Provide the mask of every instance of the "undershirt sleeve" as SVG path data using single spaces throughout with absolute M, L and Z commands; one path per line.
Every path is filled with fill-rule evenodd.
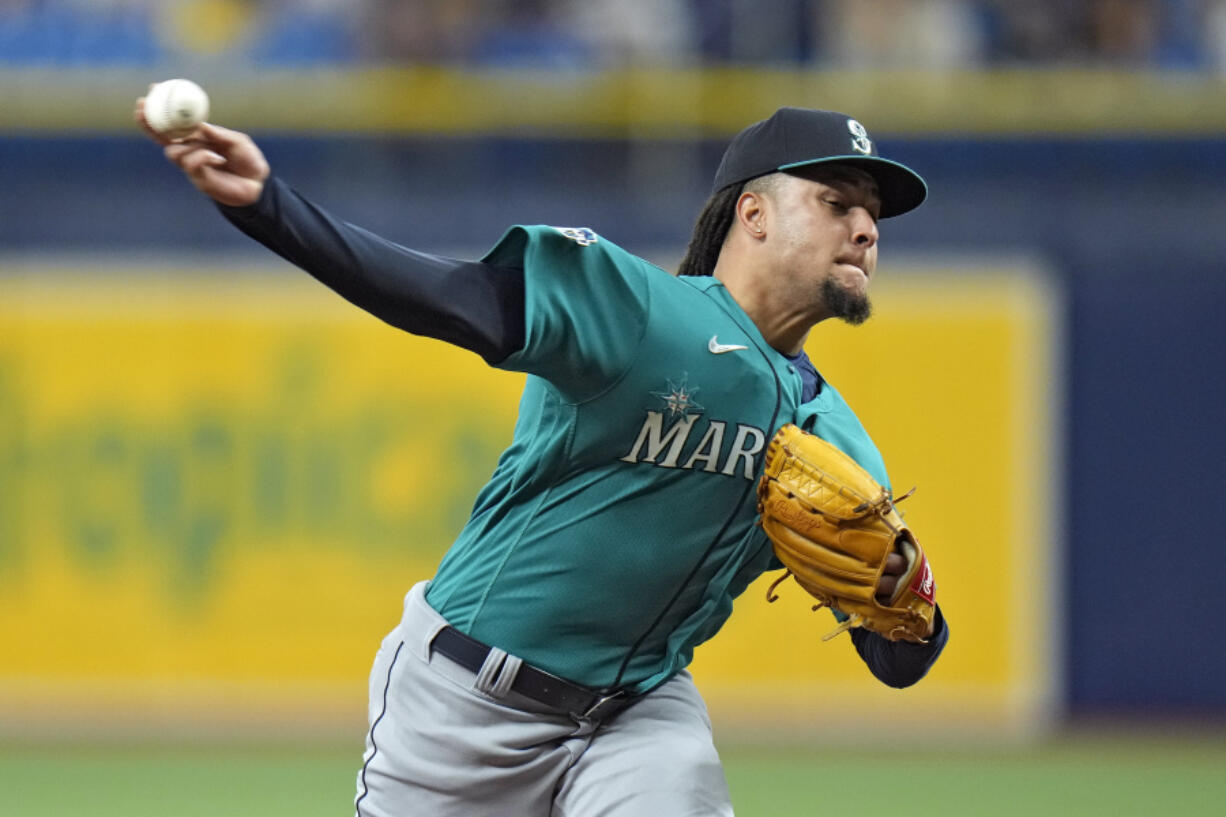
M 936 609 L 933 635 L 924 645 L 901 640 L 892 641 L 874 632 L 858 628 L 851 630 L 851 637 L 858 652 L 873 675 L 886 685 L 897 688 L 902 688 L 912 685 L 924 677 L 944 649 L 949 637 L 949 629 L 938 605 Z
M 494 365 L 524 346 L 524 280 L 521 270 L 477 261 L 463 261 L 409 249 L 332 216 L 273 176 L 266 181 L 259 201 L 247 207 L 218 206 L 223 216 L 241 231 L 305 271 L 355 305 L 395 327 L 414 334 L 436 338 L 472 351 Z

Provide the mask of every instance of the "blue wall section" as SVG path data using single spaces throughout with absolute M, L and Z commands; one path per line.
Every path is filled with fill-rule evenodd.
M 1073 712 L 1113 709 L 1226 712 L 1226 656 L 1217 625 L 1226 619 L 1217 554 L 1226 427 L 1220 417 L 1226 396 L 1226 193 L 1226 140 L 886 139 L 882 151 L 920 169 L 931 183 L 932 200 L 913 215 L 882 224 L 886 248 L 947 251 L 1021 250 L 1039 254 L 1063 279 L 1070 297 L 1065 421 L 1067 586 L 1067 695 Z M 260 140 L 279 174 L 333 212 L 403 243 L 435 251 L 489 246 L 512 221 L 593 226 L 631 250 L 684 245 L 723 145 L 719 144 L 489 139 L 265 138 Z M 147 143 L 137 138 L 47 139 L 0 138 L 0 252 L 184 247 L 226 253 L 251 250 L 252 244 L 225 224 Z
M 335 138 L 292 139 L 267 136 L 259 139 L 277 172 L 338 215 L 429 249 L 490 244 L 509 222 L 590 223 L 632 245 L 683 245 L 722 149 L 722 143 L 648 142 L 633 146 L 621 141 L 571 140 Z M 901 246 L 944 249 L 1039 248 L 1058 266 L 1085 274 L 1115 276 L 1114 266 L 1149 248 L 1195 255 L 1208 268 L 1226 247 L 1226 233 L 1214 228 L 1226 217 L 1226 140 L 896 140 L 884 140 L 885 152 L 920 169 L 933 189 L 929 202 L 916 213 L 887 223 L 884 241 Z M 246 249 L 246 241 L 216 222 L 155 148 L 140 138 L 8 138 L 0 138 L 0 249 L 139 247 L 153 244 Z
M 1158 240 L 1119 269 L 1114 280 L 1102 274 L 1074 282 L 1071 389 L 1069 562 L 1072 577 L 1070 689 L 1074 703 L 1116 709 L 1152 704 L 1192 710 L 1226 707 L 1226 659 L 1219 627 L 1226 609 L 1221 592 L 1222 531 L 1214 521 L 1225 504 L 1221 494 L 1226 435 L 1221 418 L 1226 392 L 1222 375 L 1226 365 L 1226 284 L 1221 261 Z

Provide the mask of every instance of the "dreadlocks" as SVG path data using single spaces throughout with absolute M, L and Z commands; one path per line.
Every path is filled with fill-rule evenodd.
M 777 180 L 776 173 L 750 179 L 743 185 L 730 185 L 714 193 L 707 201 L 697 219 L 687 251 L 678 269 L 678 276 L 708 276 L 712 275 L 735 215 L 737 202 L 743 192 L 748 191 L 761 193 L 773 188 Z
M 742 185 L 731 185 L 714 193 L 707 201 L 697 219 L 686 253 L 679 267 L 678 275 L 707 276 L 712 275 L 734 215 L 736 203 L 742 191 Z

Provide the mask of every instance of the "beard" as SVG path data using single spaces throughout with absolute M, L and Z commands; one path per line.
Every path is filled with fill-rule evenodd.
M 871 303 L 867 295 L 852 292 L 839 285 L 833 278 L 826 278 L 822 285 L 822 293 L 826 306 L 835 317 L 839 318 L 852 325 L 859 325 L 863 323 L 871 316 L 872 308 Z

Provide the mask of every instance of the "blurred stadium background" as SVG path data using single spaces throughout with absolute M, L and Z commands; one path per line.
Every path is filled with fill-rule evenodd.
M 254 133 L 280 176 L 338 215 L 415 248 L 475 257 L 514 222 L 585 225 L 668 268 L 679 258 L 727 137 L 784 103 L 848 111 L 867 123 L 885 154 L 920 169 L 933 193 L 920 211 L 884 226 L 877 318 L 860 330 L 820 327 L 809 353 L 867 421 L 899 485 L 920 485 L 907 513 L 933 556 L 954 638 L 928 680 L 904 693 L 879 689 L 793 592 L 769 608 L 751 587 L 726 631 L 699 651 L 694 671 L 709 699 L 740 814 L 870 813 L 898 806 L 881 781 L 894 782 L 912 814 L 1219 814 L 1226 789 L 1226 663 L 1216 510 L 1222 480 L 1226 269 L 1226 0 L 520 0 L 0 0 L 0 814 L 345 814 L 365 728 L 366 669 L 409 584 L 430 574 L 509 435 L 520 381 L 436 343 L 405 336 L 350 308 L 228 227 L 131 126 L 131 103 L 154 80 L 187 75 L 211 91 L 214 121 Z

